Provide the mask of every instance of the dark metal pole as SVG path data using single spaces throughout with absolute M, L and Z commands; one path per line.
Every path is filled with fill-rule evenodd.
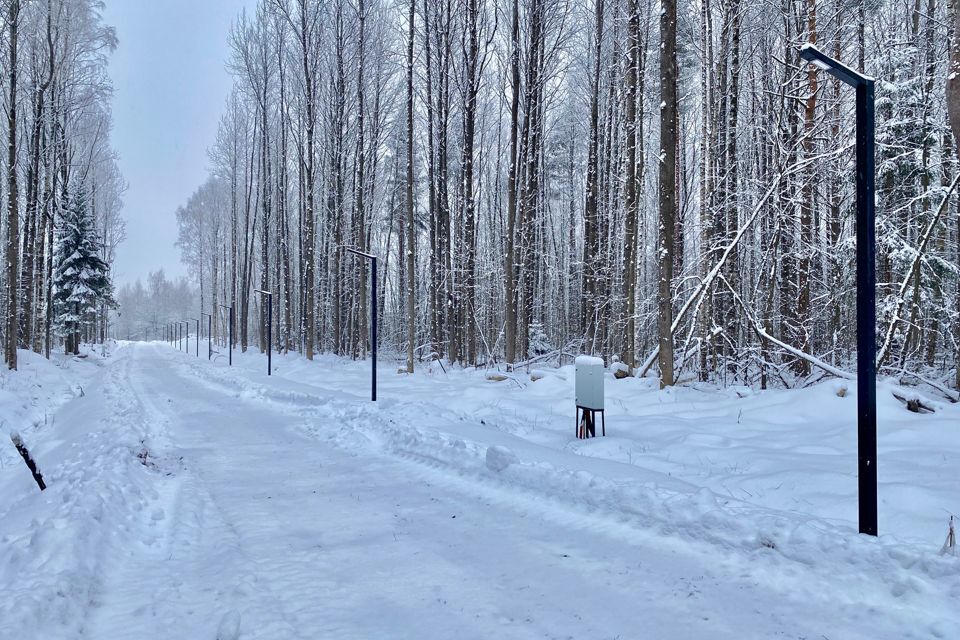
M 189 321 L 184 321 L 185 329 L 185 353 L 189 353 Z
M 856 127 L 857 207 L 856 241 L 857 261 L 856 277 L 857 283 L 858 417 L 859 531 L 876 537 L 878 533 L 876 375 L 876 334 L 875 213 L 875 143 L 874 80 L 867 80 L 856 85 L 857 123 Z
M 268 338 L 267 342 L 268 368 L 268 376 L 272 375 L 272 297 L 272 293 L 267 293 L 268 303 L 268 307 L 267 311 L 268 315 Z
M 258 289 L 254 292 L 267 296 L 267 303 L 268 307 L 267 312 L 268 317 L 267 320 L 268 329 L 267 344 L 268 366 L 268 377 L 272 372 L 272 298 L 273 294 L 269 291 Z
M 857 384 L 859 528 L 860 533 L 877 536 L 878 532 L 877 465 L 876 364 L 876 289 L 875 259 L 875 115 L 874 80 L 828 56 L 811 44 L 800 47 L 800 57 L 856 89 L 856 190 L 857 212 L 856 225 L 857 353 Z
M 372 363 L 372 377 L 371 400 L 376 402 L 377 396 L 377 295 L 377 257 L 371 257 L 371 272 L 370 276 L 371 284 L 371 300 L 370 304 L 371 324 L 371 341 Z
M 208 317 L 208 360 L 212 360 L 212 313 Z

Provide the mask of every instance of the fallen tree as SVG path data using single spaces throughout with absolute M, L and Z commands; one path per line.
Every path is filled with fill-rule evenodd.
M 46 490 L 46 485 L 40 472 L 34 460 L 19 434 L 14 431 L 10 436 L 13 443 L 31 472 L 36 483 L 41 491 Z
M 671 338 L 676 333 L 687 314 L 693 307 L 695 318 L 707 293 L 714 285 L 724 265 L 742 239 L 758 218 L 767 202 L 785 178 L 804 169 L 817 158 L 809 158 L 794 164 L 789 168 L 781 171 L 754 207 L 749 217 L 738 230 L 715 264 L 682 306 L 673 321 L 670 331 Z M 638 377 L 643 377 L 649 370 L 659 355 L 659 342 L 639 369 Z M 828 155 L 838 155 L 853 145 L 847 145 Z
M 906 302 L 905 295 L 910 282 L 915 278 L 925 253 L 927 245 L 937 224 L 945 211 L 950 197 L 955 190 L 960 180 L 960 173 L 954 179 L 935 213 L 921 236 L 920 243 L 916 250 L 916 254 L 900 285 L 896 300 L 896 304 L 886 331 L 885 338 L 877 358 L 877 367 L 884 365 L 889 354 L 897 326 L 902 320 L 900 315 Z

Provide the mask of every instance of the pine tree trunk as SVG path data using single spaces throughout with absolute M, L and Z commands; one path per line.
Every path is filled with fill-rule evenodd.
M 659 271 L 657 296 L 660 382 L 662 387 L 674 385 L 672 285 L 674 256 L 674 228 L 677 215 L 677 187 L 676 183 L 678 120 L 677 79 L 677 5 L 676 0 L 663 0 L 660 21 L 661 44 L 660 51 L 660 78 L 662 106 L 660 112 L 660 137 L 661 151 L 659 197 L 659 208 L 660 222 L 658 252 Z

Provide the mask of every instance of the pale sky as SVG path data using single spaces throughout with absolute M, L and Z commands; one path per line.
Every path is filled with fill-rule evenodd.
M 140 278 L 161 267 L 170 275 L 185 275 L 175 243 L 177 236 L 175 211 L 204 180 L 209 166 L 207 150 L 215 140 L 218 122 L 233 82 L 225 69 L 230 25 L 243 6 L 253 7 L 255 0 L 107 0 L 104 15 L 105 23 L 116 28 L 120 44 L 110 61 L 110 74 L 115 84 L 113 145 L 120 155 L 120 168 L 129 185 L 122 214 L 127 222 L 127 240 L 119 247 L 115 270 L 117 284 Z

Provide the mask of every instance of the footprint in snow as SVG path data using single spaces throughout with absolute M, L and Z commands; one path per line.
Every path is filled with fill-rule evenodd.
M 238 640 L 240 631 L 240 615 L 236 610 L 231 610 L 225 614 L 221 620 L 217 631 L 216 640 Z

